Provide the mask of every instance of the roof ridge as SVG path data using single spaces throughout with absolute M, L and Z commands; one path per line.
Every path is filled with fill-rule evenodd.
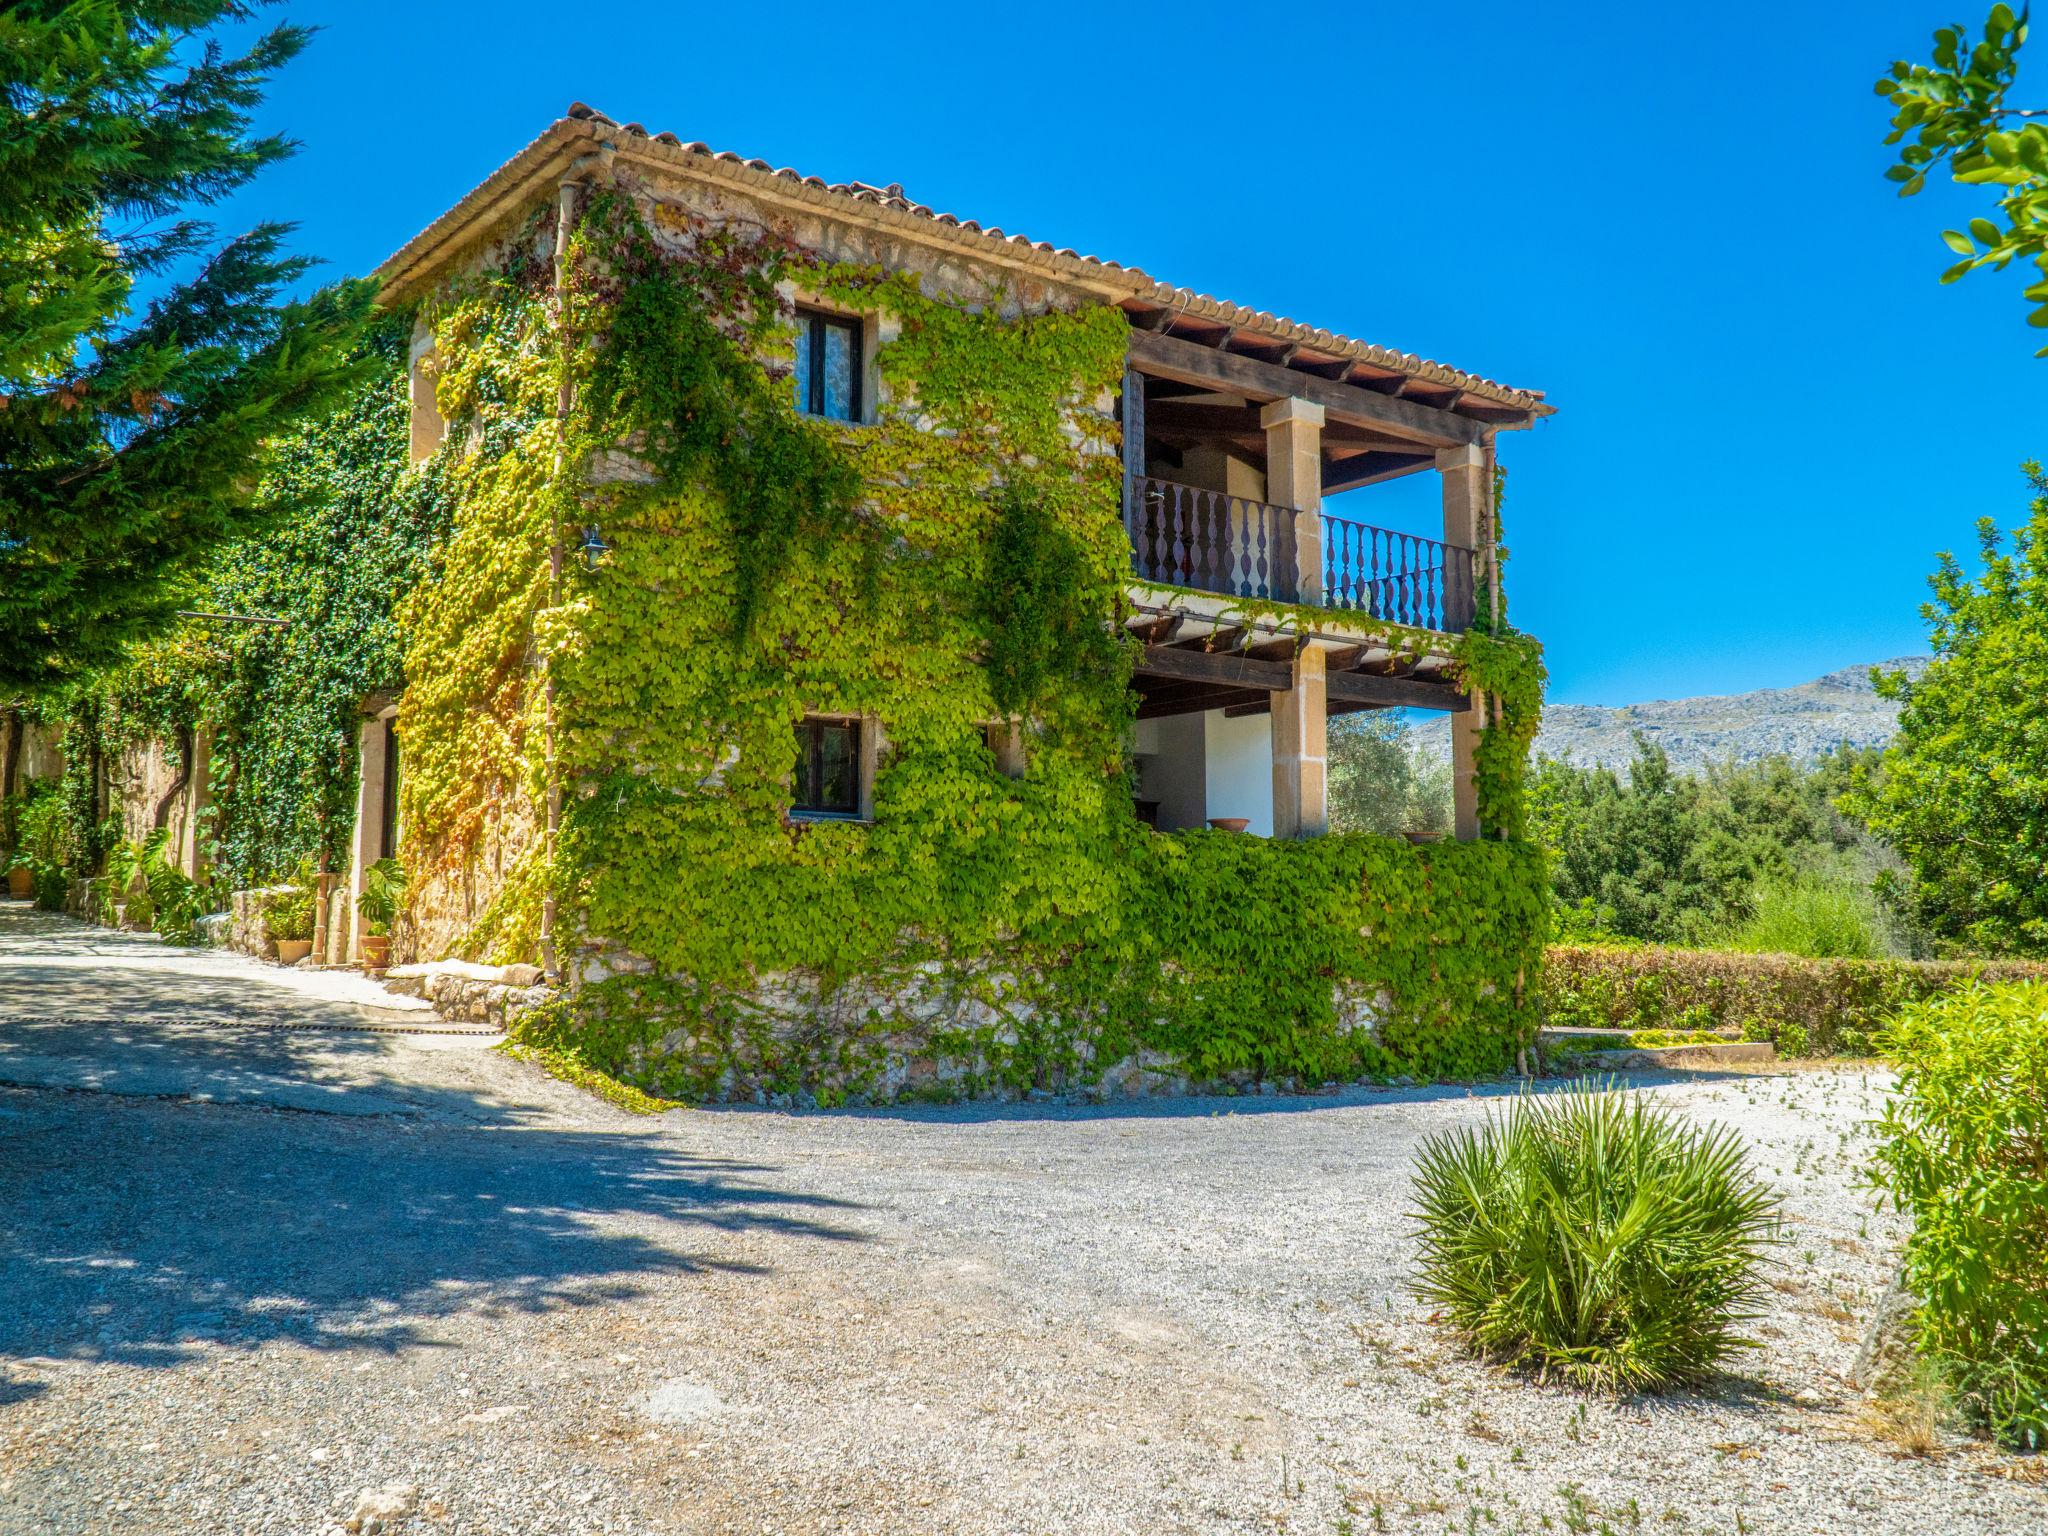
M 672 132 L 651 133 L 641 122 L 622 123 L 580 100 L 572 102 L 563 118 L 492 176 L 502 175 L 565 124 L 612 129 L 677 154 L 704 159 L 731 172 L 749 173 L 792 184 L 815 197 L 819 194 L 934 225 L 945 232 L 1003 244 L 1040 262 L 1088 269 L 1076 276 L 1108 277 L 1135 302 L 1174 310 L 1189 320 L 1257 331 L 1281 343 L 1297 345 L 1473 395 L 1537 416 L 1552 413 L 1542 391 L 1518 388 L 1429 359 L 1162 282 L 1141 269 L 1041 241 L 932 208 L 911 198 L 899 182 L 880 185 L 855 180 L 837 183 L 727 151 L 716 151 L 703 141 L 684 141 Z M 484 190 L 479 187 L 384 264 L 386 270 Z

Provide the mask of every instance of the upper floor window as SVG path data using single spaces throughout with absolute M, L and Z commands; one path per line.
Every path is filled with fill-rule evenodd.
M 794 384 L 796 408 L 803 413 L 836 421 L 857 422 L 862 419 L 861 383 L 862 377 L 861 321 L 800 308 L 796 316 L 796 346 Z
M 797 816 L 858 817 L 861 813 L 861 781 L 862 773 L 861 724 L 860 720 L 809 716 L 798 727 L 798 756 L 792 786 L 792 814 Z

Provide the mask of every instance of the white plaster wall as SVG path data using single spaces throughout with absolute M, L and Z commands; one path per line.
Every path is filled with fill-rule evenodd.
M 1160 802 L 1158 829 L 1164 831 L 1203 826 L 1206 817 L 1204 783 L 1205 764 L 1204 715 L 1193 714 L 1136 721 L 1134 751 L 1139 770 L 1139 798 Z
M 1220 710 L 1203 715 L 1207 818 L 1247 817 L 1249 834 L 1271 837 L 1273 824 L 1271 716 L 1263 714 L 1230 719 Z

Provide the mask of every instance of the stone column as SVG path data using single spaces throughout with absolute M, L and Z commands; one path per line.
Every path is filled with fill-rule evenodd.
M 1321 433 L 1325 418 L 1323 406 L 1292 397 L 1267 404 L 1260 413 L 1267 439 L 1267 500 L 1277 506 L 1293 509 L 1295 543 L 1299 586 L 1297 602 L 1320 606 L 1323 591 L 1321 501 Z
M 1307 838 L 1327 832 L 1326 764 L 1327 750 L 1326 693 L 1326 653 L 1311 645 L 1298 652 L 1293 663 L 1293 687 L 1270 694 L 1273 771 L 1273 837 L 1278 838 Z
M 1435 464 L 1442 480 L 1444 542 L 1476 551 L 1473 588 L 1482 583 L 1486 552 L 1491 541 L 1491 492 L 1484 450 L 1475 444 L 1439 450 Z M 1475 840 L 1480 834 L 1475 781 L 1476 746 L 1486 719 L 1485 700 L 1473 699 L 1472 708 L 1451 715 L 1455 837 L 1461 841 Z
M 1028 763 L 1024 722 L 1020 720 L 1010 720 L 997 723 L 989 727 L 989 742 L 999 772 L 1008 779 L 1022 779 L 1027 771 Z
M 359 777 L 346 904 L 347 940 L 343 958 L 346 963 L 360 962 L 363 926 L 357 903 L 366 887 L 368 867 L 380 857 L 383 831 L 382 823 L 387 770 L 385 720 L 375 715 L 362 720 L 359 735 Z
M 422 319 L 415 326 L 408 353 L 409 438 L 409 463 L 418 464 L 435 453 L 445 436 L 446 424 L 439 411 L 434 386 L 436 363 L 434 334 Z

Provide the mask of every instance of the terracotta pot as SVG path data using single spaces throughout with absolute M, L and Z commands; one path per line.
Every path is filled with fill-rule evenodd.
M 1212 828 L 1225 832 L 1240 833 L 1245 832 L 1249 825 L 1249 819 L 1237 817 L 1208 818 L 1208 825 Z
M 18 866 L 9 870 L 7 877 L 9 895 L 17 899 L 28 899 L 34 895 L 34 872 L 26 866 Z
M 295 940 L 275 940 L 279 960 L 282 964 L 293 965 L 310 955 L 312 944 L 311 939 Z
M 364 935 L 361 940 L 361 956 L 363 968 L 367 971 L 382 971 L 388 964 L 390 939 L 387 935 Z

